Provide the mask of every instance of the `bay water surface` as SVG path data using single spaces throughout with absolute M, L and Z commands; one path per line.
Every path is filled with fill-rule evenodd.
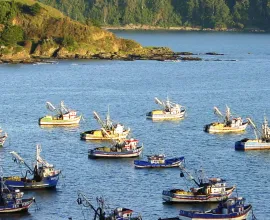
M 145 46 L 167 46 L 176 51 L 187 51 L 199 54 L 203 61 L 194 62 L 122 61 L 69 60 L 50 65 L 12 65 L 6 64 L 0 65 L 0 76 L 1 112 L 0 125 L 9 135 L 4 147 L 0 149 L 0 163 L 6 176 L 21 175 L 21 169 L 13 161 L 9 152 L 13 150 L 19 153 L 30 165 L 34 161 L 36 144 L 42 144 L 41 156 L 61 170 L 63 175 L 56 190 L 44 191 L 26 192 L 25 197 L 34 196 L 40 209 L 36 211 L 33 205 L 27 214 L 0 216 L 0 219 L 29 219 L 38 220 L 67 219 L 71 216 L 74 220 L 91 219 L 91 214 L 76 203 L 77 194 L 79 190 L 88 196 L 95 206 L 96 196 L 103 196 L 110 207 L 123 206 L 134 210 L 147 220 L 177 216 L 180 209 L 210 209 L 216 205 L 171 205 L 163 203 L 161 194 L 163 189 L 174 188 L 190 189 L 193 183 L 179 177 L 180 169 L 166 169 L 136 170 L 133 165 L 133 159 L 107 160 L 100 159 L 96 160 L 88 159 L 87 149 L 106 145 L 100 142 L 86 142 L 80 140 L 80 132 L 100 127 L 93 117 L 93 111 L 97 111 L 103 119 L 109 106 L 111 118 L 131 128 L 133 137 L 137 138 L 144 146 L 143 156 L 162 152 L 168 157 L 185 156 L 186 166 L 189 170 L 203 168 L 208 177 L 221 177 L 227 180 L 228 184 L 238 186 L 235 195 L 246 197 L 246 202 L 252 204 L 255 216 L 259 219 L 270 219 L 269 197 L 270 151 L 238 152 L 234 150 L 234 142 L 246 137 L 254 138 L 253 130 L 249 127 L 243 134 L 214 135 L 203 132 L 203 126 L 217 120 L 212 108 L 217 105 L 223 112 L 227 104 L 235 116 L 251 117 L 259 128 L 264 116 L 270 117 L 270 82 L 269 78 L 270 52 L 269 34 L 247 33 L 188 32 L 140 31 L 114 31 L 117 36 L 133 39 Z M 67 105 L 83 114 L 84 121 L 77 127 L 40 128 L 37 120 L 48 113 L 45 106 L 46 101 L 50 101 L 54 104 L 59 104 L 62 99 Z M 146 112 L 159 108 L 154 101 L 154 96 L 164 100 L 168 97 L 187 108 L 187 116 L 184 120 L 169 122 L 153 122 L 145 117 Z M 206 52 L 224 53 L 223 56 L 206 56 Z

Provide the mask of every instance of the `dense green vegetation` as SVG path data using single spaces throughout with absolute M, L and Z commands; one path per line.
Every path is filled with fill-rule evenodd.
M 57 8 L 64 13 L 76 20 L 96 25 L 120 26 L 132 24 L 137 25 L 146 25 L 167 27 L 174 26 L 199 27 L 204 28 L 258 28 L 266 30 L 270 30 L 270 0 L 39 0 L 39 1 Z
M 159 53 L 165 51 L 171 51 L 164 47 L 160 52 L 159 48 L 155 49 L 144 48 L 135 41 L 118 38 L 112 33 L 97 27 L 98 23 L 94 20 L 88 20 L 86 25 L 74 20 L 64 15 L 56 9 L 42 3 L 32 0 L 3 0 L 0 5 L 0 63 L 4 60 L 14 59 L 23 60 L 33 58 L 48 58 L 52 57 L 65 58 L 85 58 L 118 59 L 123 59 L 131 54 L 140 55 L 149 55 Z

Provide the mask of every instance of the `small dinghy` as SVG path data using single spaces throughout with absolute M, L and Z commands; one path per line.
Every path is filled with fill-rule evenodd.
M 166 168 L 179 167 L 180 164 L 184 162 L 184 157 L 180 157 L 168 159 L 165 159 L 165 155 L 163 154 L 158 154 L 160 155 L 155 155 L 147 156 L 148 161 L 139 160 L 135 160 L 134 162 L 135 168 Z

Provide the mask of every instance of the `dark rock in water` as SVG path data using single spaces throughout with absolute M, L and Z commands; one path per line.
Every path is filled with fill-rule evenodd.
M 221 54 L 214 52 L 208 52 L 204 54 L 209 55 L 223 55 L 225 54 Z
M 196 55 L 194 53 L 190 52 L 175 52 L 176 55 Z
M 179 220 L 179 218 L 178 217 L 175 217 L 171 218 L 160 218 L 157 220 Z
M 181 57 L 178 59 L 185 61 L 201 61 L 202 59 L 203 58 L 195 57 Z

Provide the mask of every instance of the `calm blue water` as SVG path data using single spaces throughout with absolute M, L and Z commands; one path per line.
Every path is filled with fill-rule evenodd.
M 87 211 L 82 214 L 81 207 L 76 204 L 78 190 L 82 191 L 91 198 L 102 195 L 111 207 L 122 206 L 129 207 L 141 214 L 147 220 L 177 216 L 179 208 L 199 208 L 194 206 L 162 204 L 161 190 L 172 187 L 191 188 L 192 184 L 179 177 L 179 169 L 151 170 L 134 170 L 132 159 L 116 160 L 89 160 L 87 154 L 88 149 L 101 145 L 101 143 L 84 142 L 79 139 L 80 132 L 99 127 L 91 112 L 97 111 L 103 118 L 109 105 L 112 118 L 132 128 L 132 135 L 140 140 L 145 146 L 144 155 L 156 153 L 165 153 L 168 157 L 185 156 L 187 165 L 190 169 L 203 167 L 208 176 L 224 177 L 230 185 L 237 185 L 237 194 L 246 197 L 248 203 L 252 203 L 256 217 L 260 219 L 270 219 L 270 212 L 268 204 L 270 203 L 269 190 L 270 151 L 238 152 L 234 151 L 234 142 L 245 137 L 253 137 L 253 132 L 250 127 L 245 134 L 225 135 L 212 135 L 203 132 L 203 126 L 217 119 L 213 113 L 213 106 L 218 106 L 223 112 L 227 103 L 231 108 L 232 112 L 243 117 L 250 117 L 258 124 L 262 122 L 264 114 L 270 118 L 269 85 L 269 75 L 270 53 L 269 34 L 170 32 L 124 32 L 120 31 L 115 33 L 121 37 L 134 39 L 146 46 L 169 46 L 175 51 L 188 51 L 200 54 L 213 51 L 226 54 L 218 57 L 199 55 L 210 61 L 192 62 L 180 62 L 136 61 L 132 62 L 118 61 L 63 61 L 53 65 L 0 65 L 0 76 L 1 112 L 0 125 L 9 135 L 6 145 L 0 149 L 0 163 L 3 167 L 5 175 L 20 175 L 20 168 L 13 162 L 9 151 L 16 150 L 31 164 L 34 159 L 36 143 L 42 144 L 42 157 L 64 171 L 65 178 L 61 179 L 56 191 L 26 192 L 26 197 L 35 196 L 40 210 L 35 211 L 35 205 L 29 210 L 30 214 L 0 217 L 0 219 L 31 219 L 35 220 L 68 219 L 90 219 L 90 215 Z M 85 120 L 78 128 L 39 128 L 38 118 L 48 113 L 45 107 L 46 100 L 58 105 L 62 99 L 71 108 L 75 108 L 84 115 Z M 154 102 L 154 97 L 165 98 L 168 97 L 187 107 L 188 117 L 180 122 L 153 123 L 145 118 L 145 113 L 158 107 Z M 208 209 L 210 205 L 198 207 Z M 223 61 L 213 61 L 219 58 Z

